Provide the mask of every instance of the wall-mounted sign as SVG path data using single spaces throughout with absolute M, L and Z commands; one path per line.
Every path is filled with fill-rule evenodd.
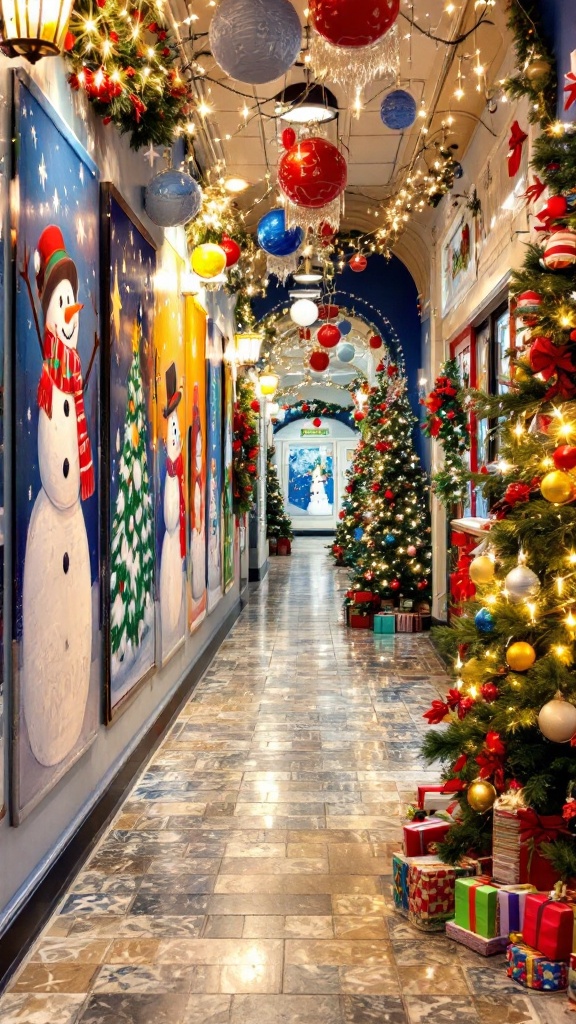
M 301 428 L 300 435 L 302 437 L 307 437 L 312 436 L 316 437 L 321 436 L 329 436 L 329 428 Z

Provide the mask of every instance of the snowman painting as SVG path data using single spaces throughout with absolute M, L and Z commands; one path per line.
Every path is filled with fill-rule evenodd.
M 166 370 L 166 383 L 167 403 L 162 413 L 166 421 L 166 449 L 167 455 L 163 505 L 165 532 L 162 545 L 160 573 L 160 603 L 163 641 L 175 634 L 179 626 L 183 604 L 183 579 L 182 562 L 186 555 L 186 517 L 184 493 L 184 468 L 182 439 L 177 411 L 183 393 L 177 387 L 175 362 Z
M 92 651 L 92 607 L 89 545 L 81 502 L 95 493 L 95 473 L 83 398 L 98 346 L 97 339 L 84 381 L 78 347 L 82 303 L 78 302 L 78 271 L 67 252 L 61 229 L 52 224 L 42 231 L 35 255 L 36 286 L 43 320 L 42 331 L 29 280 L 27 251 L 21 275 L 27 287 L 42 354 L 42 369 L 37 395 L 39 413 L 37 442 L 41 487 L 34 504 L 28 528 L 23 575 L 22 614 L 22 661 L 21 672 L 22 704 L 31 750 L 39 763 L 47 767 L 59 764 L 71 753 L 81 734 L 89 692 Z
M 325 484 L 327 480 L 326 472 L 320 462 L 317 462 L 312 471 L 312 480 L 310 488 L 310 500 L 307 509 L 308 515 L 331 515 L 332 511 L 332 506 L 329 501 L 326 493 Z
M 204 596 L 206 587 L 206 557 L 205 534 L 203 445 L 202 428 L 199 407 L 199 385 L 194 383 L 192 423 L 190 430 L 190 448 L 189 452 L 190 466 L 189 478 L 190 488 L 190 547 L 192 596 L 195 602 L 201 601 Z

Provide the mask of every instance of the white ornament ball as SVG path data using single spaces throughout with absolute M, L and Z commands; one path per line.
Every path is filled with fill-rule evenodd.
M 533 599 L 538 595 L 541 585 L 539 579 L 535 573 L 525 565 L 518 565 L 508 573 L 505 579 L 505 587 L 510 601 L 514 604 Z
M 290 308 L 290 316 L 294 323 L 301 327 L 307 327 L 312 325 L 318 318 L 318 307 L 316 303 L 309 299 L 297 299 Z
M 557 743 L 568 743 L 576 733 L 576 707 L 561 697 L 557 696 L 543 706 L 539 713 L 538 722 L 540 730 L 547 739 Z

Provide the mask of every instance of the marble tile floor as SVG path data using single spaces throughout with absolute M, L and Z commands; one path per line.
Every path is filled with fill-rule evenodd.
M 421 714 L 445 683 L 442 666 L 426 636 L 381 637 L 345 628 L 340 607 L 347 574 L 331 566 L 321 537 L 296 540 L 293 557 L 271 559 L 269 578 L 260 585 L 164 741 L 0 1001 L 0 1024 L 526 1024 L 567 1023 L 565 996 L 529 993 L 507 980 L 502 956 L 484 959 L 440 936 L 420 933 L 394 912 L 391 894 L 391 852 L 398 848 L 402 806 L 412 798 L 416 781 L 437 777 L 420 764 L 419 745 L 426 726 Z

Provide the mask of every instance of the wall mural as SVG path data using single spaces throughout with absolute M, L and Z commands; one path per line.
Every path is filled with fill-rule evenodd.
M 108 371 L 105 376 L 104 424 L 109 424 L 103 475 L 108 513 L 106 526 L 107 580 L 108 601 L 106 618 L 108 642 L 106 706 L 107 721 L 155 666 L 155 574 L 154 383 L 154 353 L 153 349 L 155 244 L 113 187 L 105 185 L 102 191 L 103 277 L 106 335 L 103 358 Z
M 206 615 L 207 601 L 206 576 L 206 360 L 206 313 L 192 297 L 186 297 L 185 302 L 185 330 L 187 391 L 186 410 L 187 491 L 188 525 L 188 559 L 187 572 L 188 594 L 188 626 L 191 632 L 199 625 Z
M 32 809 L 87 748 L 97 732 L 100 702 L 100 648 L 98 424 L 99 408 L 98 332 L 99 202 L 98 169 L 36 87 L 20 74 L 16 82 L 16 136 L 19 140 L 15 170 L 18 190 L 17 255 L 18 284 L 15 315 L 15 412 L 19 468 L 15 480 L 15 570 L 13 746 L 13 810 L 16 823 Z
M 476 259 L 475 250 L 476 244 L 474 219 L 471 214 L 460 218 L 452 228 L 442 247 L 442 308 L 443 314 L 450 310 L 457 300 L 466 290 L 474 279 L 476 268 Z
M 333 463 L 333 452 L 332 445 L 302 446 L 296 444 L 289 446 L 288 463 L 288 514 L 293 517 L 305 515 L 322 516 L 331 516 L 333 512 L 334 498 Z
M 223 334 L 210 316 L 207 322 L 207 397 L 208 401 L 207 426 L 207 486 L 206 497 L 207 519 L 207 558 L 208 612 L 212 611 L 222 596 L 222 560 L 223 546 L 222 513 L 223 477 L 222 446 L 222 374 Z
M 234 579 L 234 543 L 235 537 L 233 503 L 233 452 L 232 448 L 233 432 L 234 382 L 232 368 L 229 362 L 224 362 L 224 421 L 223 444 L 223 583 L 225 592 L 232 586 Z

